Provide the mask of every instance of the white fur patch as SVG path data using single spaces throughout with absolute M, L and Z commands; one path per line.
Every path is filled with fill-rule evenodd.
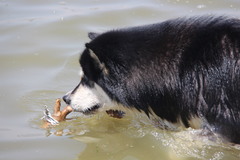
M 90 109 L 96 105 L 98 105 L 101 107 L 105 105 L 110 105 L 111 103 L 111 101 L 107 94 L 106 94 L 100 86 L 95 83 L 93 88 L 91 88 L 85 85 L 81 85 L 81 83 L 79 86 L 74 93 L 74 94 L 71 95 L 71 107 L 76 111 L 86 111 Z

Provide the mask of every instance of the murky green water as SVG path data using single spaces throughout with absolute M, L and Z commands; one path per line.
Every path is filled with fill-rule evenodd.
M 114 28 L 159 22 L 174 17 L 204 14 L 211 14 L 230 15 L 240 18 L 240 0 L 208 0 L 204 1 L 190 0 L 140 0 L 136 1 L 130 0 L 93 0 L 83 1 L 71 0 L 67 1 L 55 0 L 0 0 L 0 71 L 1 75 L 0 86 L 0 159 L 5 160 L 15 160 L 20 159 L 33 160 L 90 160 L 94 159 L 103 160 L 156 160 L 209 159 L 215 160 L 219 159 L 236 160 L 240 158 L 240 148 L 207 140 L 206 137 L 198 137 L 198 131 L 188 130 L 176 133 L 158 130 L 147 123 L 145 117 L 128 115 L 120 120 L 108 117 L 103 113 L 89 117 L 79 117 L 77 113 L 70 115 L 75 119 L 63 123 L 55 128 L 47 130 L 40 128 L 42 112 L 46 103 L 51 109 L 56 98 L 60 97 L 75 86 L 78 82 L 78 62 L 79 52 L 83 49 L 84 43 L 88 41 L 87 32 L 91 31 L 102 32 Z

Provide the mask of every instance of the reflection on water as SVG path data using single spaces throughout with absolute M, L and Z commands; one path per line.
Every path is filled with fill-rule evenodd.
M 84 151 L 80 152 L 78 158 L 81 159 L 160 159 L 175 159 L 173 160 L 182 159 L 238 159 L 240 155 L 240 146 L 227 145 L 219 141 L 212 141 L 206 136 L 202 136 L 200 130 L 187 129 L 180 132 L 172 132 L 160 130 L 155 128 L 149 123 L 145 123 L 148 121 L 141 121 L 147 117 L 129 113 L 122 119 L 118 119 L 110 117 L 106 114 L 100 113 L 90 117 L 88 116 L 82 116 L 72 120 L 61 123 L 60 125 L 46 130 L 46 135 L 49 136 L 53 135 L 58 136 L 67 136 L 75 140 L 86 144 Z
M 203 136 L 199 136 L 199 131 L 190 129 L 179 132 L 170 132 L 157 129 L 148 123 L 145 117 L 128 115 L 120 120 L 109 117 L 104 113 L 98 114 L 91 117 L 80 117 L 77 113 L 72 115 L 73 119 L 48 130 L 40 128 L 41 124 L 40 118 L 43 114 L 44 105 L 53 106 L 55 99 L 61 97 L 78 83 L 78 61 L 79 53 L 88 40 L 87 35 L 88 31 L 102 32 L 110 29 L 159 22 L 170 18 L 203 14 L 221 14 L 239 17 L 240 0 L 208 0 L 204 1 L 192 0 L 152 0 L 146 1 L 120 0 L 112 1 L 108 0 L 68 1 L 61 0 L 57 1 L 37 0 L 33 1 L 27 0 L 0 0 L 0 71 L 1 75 L 0 92 L 0 118 L 1 122 L 0 129 L 0 159 L 30 159 L 41 160 L 56 159 L 60 160 L 73 159 L 131 160 L 168 159 L 223 159 L 232 160 L 239 159 L 240 155 L 239 147 L 212 141 Z

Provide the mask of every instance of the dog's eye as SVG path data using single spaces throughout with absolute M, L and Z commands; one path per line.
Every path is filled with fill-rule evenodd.
M 94 86 L 94 82 L 90 80 L 84 75 L 81 81 L 81 84 L 84 85 L 89 86 L 87 87 L 93 88 Z

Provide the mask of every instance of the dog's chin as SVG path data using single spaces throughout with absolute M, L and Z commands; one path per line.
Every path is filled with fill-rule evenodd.
M 74 112 L 80 112 L 86 115 L 88 115 L 96 113 L 100 107 L 101 106 L 97 104 L 93 106 L 84 110 L 77 108 L 72 107 Z

